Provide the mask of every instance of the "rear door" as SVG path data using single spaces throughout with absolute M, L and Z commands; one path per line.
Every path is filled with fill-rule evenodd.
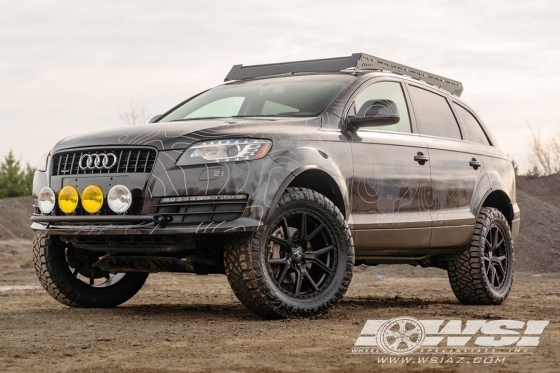
M 429 149 L 429 160 L 431 175 L 432 202 L 430 208 L 433 226 L 430 248 L 459 247 L 466 245 L 470 240 L 473 232 L 477 207 L 473 202 L 473 194 L 479 183 L 487 182 L 482 158 L 474 145 L 463 140 L 465 131 L 461 128 L 448 98 L 434 90 L 412 84 L 407 84 L 420 134 L 426 142 Z
M 392 100 L 396 105 L 401 118 L 398 124 L 373 127 L 363 127 L 355 131 L 351 131 L 354 174 L 352 185 L 353 225 L 356 251 L 360 256 L 369 253 L 378 255 L 385 251 L 393 253 L 410 249 L 429 247 L 431 235 L 431 215 L 425 198 L 429 198 L 430 166 L 424 162 L 416 160 L 427 156 L 428 150 L 425 141 L 417 133 L 410 117 L 404 89 L 401 80 L 373 79 L 354 96 L 350 114 L 354 114 L 372 100 Z

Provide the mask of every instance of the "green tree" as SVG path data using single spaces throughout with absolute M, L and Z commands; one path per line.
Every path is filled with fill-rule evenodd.
M 0 198 L 23 196 L 30 196 L 32 193 L 32 185 L 35 169 L 28 164 L 24 167 L 22 167 L 19 160 L 16 160 L 12 151 L 10 151 L 4 158 L 2 162 L 0 162 Z

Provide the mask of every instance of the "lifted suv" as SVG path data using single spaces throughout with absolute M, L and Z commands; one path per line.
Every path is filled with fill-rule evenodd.
M 152 124 L 70 137 L 60 141 L 42 163 L 34 178 L 35 211 L 33 216 L 35 269 L 45 290 L 63 304 L 78 307 L 112 307 L 127 301 L 138 292 L 151 272 L 225 273 L 236 296 L 248 309 L 264 318 L 320 316 L 340 302 L 351 281 L 354 264 L 402 263 L 447 269 L 454 294 L 464 304 L 501 304 L 507 297 L 513 283 L 513 242 L 519 230 L 520 215 L 515 196 L 514 168 L 477 115 L 459 99 L 463 87 L 459 82 L 364 54 L 355 54 L 349 57 L 254 66 L 234 66 L 221 86 L 202 92 L 152 120 Z

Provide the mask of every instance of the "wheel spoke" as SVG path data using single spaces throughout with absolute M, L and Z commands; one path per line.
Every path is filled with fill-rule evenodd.
M 306 238 L 307 241 L 309 241 L 313 238 L 323 229 L 323 225 L 321 224 L 311 232 Z
M 277 281 L 277 282 L 280 286 L 284 280 L 287 273 L 290 268 L 290 267 L 287 263 L 284 268 Z
M 291 242 L 292 237 L 290 236 L 288 223 L 285 217 L 282 220 L 282 225 L 284 232 L 284 237 L 286 237 L 288 239 L 287 242 Z
M 302 213 L 301 216 L 301 222 L 300 235 L 300 239 L 305 240 L 307 240 L 307 215 L 304 213 Z
M 395 350 L 397 350 L 398 347 L 402 341 L 402 338 L 398 337 L 392 344 L 389 345 L 390 349 Z
M 95 282 L 94 278 L 90 278 L 89 281 L 89 285 L 92 286 L 94 285 L 94 280 Z
M 307 259 L 317 259 L 319 256 L 335 249 L 334 246 L 330 245 L 315 251 L 307 251 L 304 253 L 304 257 Z
M 301 287 L 303 280 L 301 269 L 297 267 L 295 267 L 296 277 L 296 284 L 295 291 L 294 295 L 297 296 L 299 295 L 301 291 Z
M 267 264 L 271 265 L 286 264 L 287 264 L 287 258 L 275 258 L 273 259 L 267 259 Z
M 324 263 L 319 259 L 308 259 L 309 262 L 313 265 L 315 265 L 316 263 L 317 266 L 328 274 L 332 273 L 332 269 L 330 268 Z
M 274 242 L 287 247 L 289 248 L 290 246 L 290 242 L 281 238 L 274 236 L 270 236 L 269 239 Z
M 496 228 L 494 228 L 494 235 L 492 241 L 493 247 L 492 245 L 492 250 L 495 250 L 497 247 L 496 243 L 497 245 L 499 238 L 499 230 L 496 226 Z
M 406 335 L 408 336 L 416 334 L 420 334 L 420 330 L 417 325 L 415 328 L 405 332 Z
M 485 239 L 485 245 L 488 249 L 490 252 L 492 249 L 492 245 L 490 241 L 486 238 Z
M 496 246 L 496 250 L 497 249 L 506 241 L 502 238 Z
M 493 287 L 494 285 L 495 287 L 496 274 L 496 270 L 494 266 L 492 264 L 490 267 L 490 271 L 491 275 L 489 280 Z
M 308 278 L 307 279 L 310 283 L 312 287 L 313 287 L 316 292 L 319 288 L 312 278 L 311 277 L 308 272 L 305 268 L 304 266 L 301 270 L 304 276 Z
M 77 277 L 79 272 L 78 273 L 78 269 L 76 268 L 75 268 L 72 273 L 74 277 Z
M 402 340 L 407 346 L 408 349 L 412 348 L 414 346 L 414 342 L 411 341 L 408 336 L 405 336 Z
M 399 320 L 398 322 L 399 328 L 399 332 L 402 333 L 406 332 L 406 327 L 407 321 L 405 320 Z

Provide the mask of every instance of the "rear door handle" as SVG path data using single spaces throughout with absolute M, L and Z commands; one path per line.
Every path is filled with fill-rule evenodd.
M 421 152 L 418 152 L 416 156 L 414 156 L 414 160 L 417 161 L 420 165 L 424 165 L 425 163 L 429 161 L 429 157 L 425 155 Z
M 481 164 L 480 162 L 475 159 L 477 158 L 472 158 L 472 159 L 469 163 L 469 165 L 475 169 L 476 171 L 480 166 L 481 168 Z

